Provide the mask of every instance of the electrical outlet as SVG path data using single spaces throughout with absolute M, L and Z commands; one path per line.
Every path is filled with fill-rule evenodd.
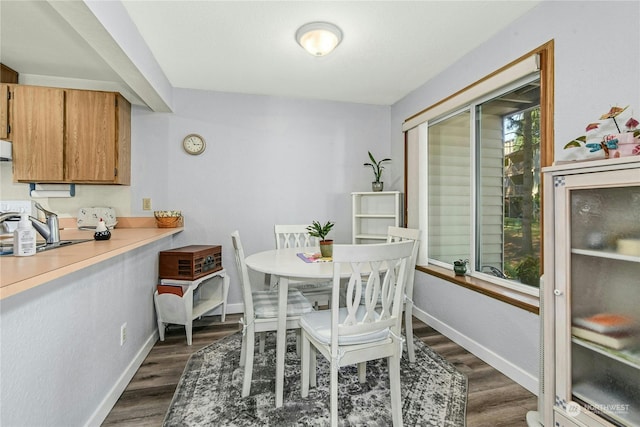
M 120 345 L 123 346 L 126 341 L 127 335 L 126 336 L 127 330 L 126 332 L 127 324 L 126 322 L 121 325 L 120 334 Z
M 142 206 L 143 210 L 151 210 L 152 208 L 151 198 L 143 198 L 142 202 Z

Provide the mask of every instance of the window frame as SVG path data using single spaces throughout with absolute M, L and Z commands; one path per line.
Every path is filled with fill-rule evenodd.
M 501 73 L 508 72 L 510 68 L 516 68 L 522 63 L 530 59 L 532 55 L 536 55 L 540 76 L 540 109 L 541 113 L 540 128 L 540 168 L 552 165 L 554 156 L 553 120 L 554 106 L 554 40 L 550 41 L 544 44 L 470 85 L 406 119 L 403 128 L 404 133 L 405 165 L 405 224 L 409 224 L 408 219 L 408 211 L 416 206 L 426 206 L 423 200 L 411 200 L 415 198 L 423 199 L 422 195 L 415 197 L 413 193 L 409 193 L 409 176 L 424 176 L 423 168 L 419 168 L 418 173 L 409 171 L 410 165 L 408 159 L 409 145 L 408 130 L 423 126 L 419 121 L 421 116 L 432 111 L 437 111 L 457 97 L 476 91 L 485 83 Z M 498 299 L 533 312 L 538 312 L 539 305 L 534 302 L 538 300 L 538 293 L 531 294 L 501 283 L 493 276 L 480 274 L 473 278 L 466 276 L 454 276 L 452 271 L 437 265 L 420 262 L 417 269 Z M 463 110 L 468 103 L 463 102 L 452 108 L 448 108 L 449 113 Z M 544 244 L 544 224 L 541 223 L 541 248 Z M 482 97 L 481 95 L 474 98 L 474 106 Z M 541 205 L 541 218 L 543 218 L 544 205 Z M 522 79 L 515 77 L 509 84 Z M 495 88 L 483 93 L 483 95 L 493 92 Z M 544 274 L 544 267 L 541 263 L 541 274 Z M 443 110 L 438 116 L 445 115 Z M 424 160 L 421 152 L 420 161 Z M 541 186 L 540 193 L 545 190 Z M 422 231 L 426 238 L 426 230 Z M 423 245 L 427 241 L 422 239 Z M 543 252 L 540 259 L 544 259 Z
M 426 127 L 438 124 L 452 117 L 464 112 L 469 112 L 470 120 L 469 136 L 471 156 L 470 160 L 471 168 L 470 177 L 471 181 L 470 200 L 471 217 L 470 221 L 471 233 L 469 245 L 469 251 L 470 255 L 469 262 L 471 266 L 475 265 L 479 242 L 476 235 L 479 231 L 478 220 L 478 213 L 480 202 L 478 198 L 478 156 L 480 155 L 478 145 L 476 124 L 477 118 L 477 107 L 493 99 L 529 83 L 540 80 L 540 71 L 518 79 L 494 91 L 487 93 L 465 105 L 461 106 L 453 111 L 425 122 Z M 539 289 L 529 285 L 517 283 L 512 280 L 504 279 L 479 271 L 474 270 L 471 275 L 481 280 L 485 280 L 510 289 L 539 297 Z M 428 263 L 445 268 L 452 268 L 452 264 L 430 258 L 427 250 L 426 256 Z M 428 132 L 424 136 L 428 146 Z

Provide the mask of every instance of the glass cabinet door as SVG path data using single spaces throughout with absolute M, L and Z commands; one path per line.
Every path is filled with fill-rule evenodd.
M 555 256 L 566 256 L 567 260 L 560 274 L 564 276 L 566 304 L 561 309 L 558 321 L 565 322 L 565 360 L 559 361 L 559 371 L 566 367 L 563 381 L 566 391 L 567 413 L 590 425 L 605 421 L 614 425 L 640 426 L 640 178 L 637 170 L 628 170 L 556 177 L 556 194 L 561 193 L 568 225 L 556 226 L 556 239 L 565 241 L 564 250 Z

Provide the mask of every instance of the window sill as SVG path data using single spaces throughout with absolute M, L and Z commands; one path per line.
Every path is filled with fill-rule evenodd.
M 416 269 L 423 272 L 482 294 L 520 308 L 535 314 L 539 314 L 539 298 L 535 296 L 530 295 L 502 287 L 492 283 L 468 276 L 456 276 L 453 271 L 433 265 L 423 266 L 417 265 Z

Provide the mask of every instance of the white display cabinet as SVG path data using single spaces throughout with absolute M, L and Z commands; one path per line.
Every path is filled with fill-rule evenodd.
M 160 284 L 165 285 L 182 286 L 183 296 L 170 293 L 159 294 L 156 289 L 154 296 L 160 340 L 164 341 L 166 324 L 179 324 L 185 326 L 188 346 L 192 344 L 192 321 L 214 309 L 221 306 L 221 322 L 225 321 L 227 301 L 229 286 L 229 279 L 225 270 L 221 269 L 193 281 L 169 279 L 162 279 Z
M 544 384 L 541 405 L 545 426 L 640 426 L 640 157 L 628 157 L 544 168 L 544 261 L 543 310 Z
M 402 210 L 403 204 L 402 193 L 397 191 L 388 191 L 384 192 L 352 192 L 352 244 L 371 243 L 381 243 L 387 240 L 388 226 L 394 226 L 398 227 L 402 226 L 403 221 Z

